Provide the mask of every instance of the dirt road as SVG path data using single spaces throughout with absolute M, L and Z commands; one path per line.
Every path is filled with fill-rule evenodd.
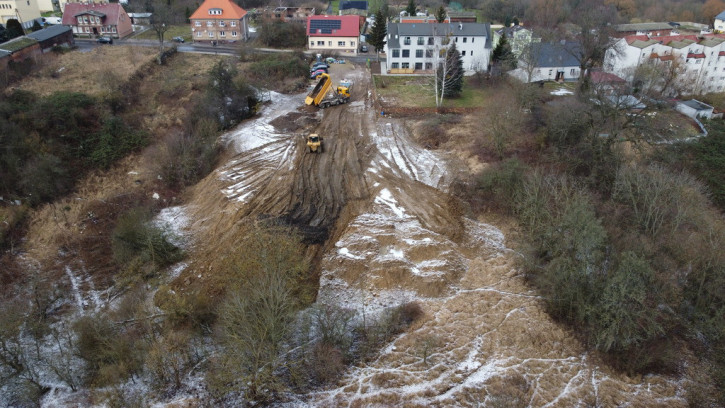
M 403 121 L 380 117 L 372 108 L 369 74 L 362 67 L 344 66 L 330 72 L 336 82 L 345 77 L 355 82 L 352 103 L 323 110 L 302 108 L 304 95 L 273 95 L 273 103 L 255 120 L 245 123 L 224 138 L 237 154 L 197 191 L 195 227 L 209 230 L 220 240 L 235 222 L 252 217 L 279 217 L 299 226 L 310 243 L 320 244 L 320 285 L 317 302 L 352 308 L 368 315 L 409 300 L 420 301 L 426 314 L 422 321 L 394 340 L 374 361 L 352 369 L 331 388 L 300 396 L 297 404 L 315 406 L 465 406 L 492 405 L 548 407 L 592 406 L 686 406 L 681 382 L 662 376 L 630 378 L 609 371 L 545 314 L 540 300 L 524 283 L 515 266 L 516 254 L 506 247 L 503 233 L 491 225 L 464 217 L 457 202 L 446 193 L 452 177 L 448 156 L 423 149 L 413 142 Z M 303 136 L 312 131 L 325 137 L 325 153 L 306 153 Z

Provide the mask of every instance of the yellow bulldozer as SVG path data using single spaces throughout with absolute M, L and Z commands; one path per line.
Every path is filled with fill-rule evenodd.
M 306 144 L 309 149 L 309 152 L 314 153 L 320 153 L 324 151 L 323 138 L 314 132 L 313 134 L 308 135 Z

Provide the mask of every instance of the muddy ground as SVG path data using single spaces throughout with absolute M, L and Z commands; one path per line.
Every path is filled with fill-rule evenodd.
M 517 253 L 509 249 L 504 234 L 485 220 L 466 218 L 457 199 L 447 191 L 457 172 L 467 168 L 450 152 L 426 150 L 413 141 L 406 119 L 381 117 L 374 107 L 369 70 L 349 64 L 332 66 L 331 73 L 334 83 L 344 78 L 354 80 L 351 103 L 322 110 L 303 106 L 304 95 L 276 95 L 258 118 L 244 124 L 223 138 L 234 157 L 199 185 L 188 208 L 193 234 L 200 237 L 197 250 L 213 252 L 214 242 L 232 238 L 237 224 L 254 219 L 275 217 L 299 227 L 307 241 L 319 281 L 317 302 L 347 307 L 367 316 L 407 301 L 420 301 L 426 314 L 422 320 L 380 352 L 375 360 L 349 370 L 334 386 L 295 398 L 294 406 L 523 406 L 546 407 L 594 406 L 686 406 L 684 381 L 664 376 L 628 377 L 611 371 L 576 341 L 572 333 L 552 321 L 545 312 L 541 300 L 526 286 L 516 267 Z M 313 132 L 324 136 L 325 152 L 317 154 L 305 150 L 304 135 Z

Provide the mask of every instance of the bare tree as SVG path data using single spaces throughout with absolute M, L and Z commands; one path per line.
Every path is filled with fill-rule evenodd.
M 151 18 L 151 24 L 152 28 L 156 33 L 160 44 L 159 47 L 159 62 L 161 62 L 161 54 L 163 53 L 164 45 L 164 37 L 166 32 L 167 32 L 174 21 L 174 12 L 169 2 L 162 0 L 158 0 L 153 3 L 153 12 Z
M 434 72 L 433 79 L 433 86 L 434 90 L 436 107 L 440 108 L 449 92 L 448 88 L 458 81 L 462 81 L 463 77 L 464 71 L 455 64 L 456 60 L 454 53 L 457 52 L 451 44 L 451 37 L 452 33 L 448 30 L 444 35 L 439 37 L 436 26 L 433 30 L 434 45 L 432 50 L 433 66 Z

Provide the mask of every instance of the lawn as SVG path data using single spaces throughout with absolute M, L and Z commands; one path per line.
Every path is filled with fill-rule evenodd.
M 189 25 L 174 25 L 169 28 L 164 35 L 164 41 L 171 41 L 173 37 L 179 36 L 183 38 L 188 42 L 192 40 L 192 34 Z M 132 37 L 134 39 L 154 40 L 158 41 L 157 33 L 151 27 L 150 29 L 142 32 Z
M 384 76 L 376 75 L 374 77 L 377 95 L 385 104 L 389 104 L 393 103 L 397 106 L 408 107 L 435 107 L 435 96 L 433 90 L 433 86 L 429 77 L 413 76 Z M 479 88 L 468 85 L 464 82 L 463 92 L 461 96 L 457 98 L 447 99 L 443 102 L 445 107 L 460 107 L 464 108 L 479 107 L 484 107 L 487 103 L 491 91 L 485 87 Z

